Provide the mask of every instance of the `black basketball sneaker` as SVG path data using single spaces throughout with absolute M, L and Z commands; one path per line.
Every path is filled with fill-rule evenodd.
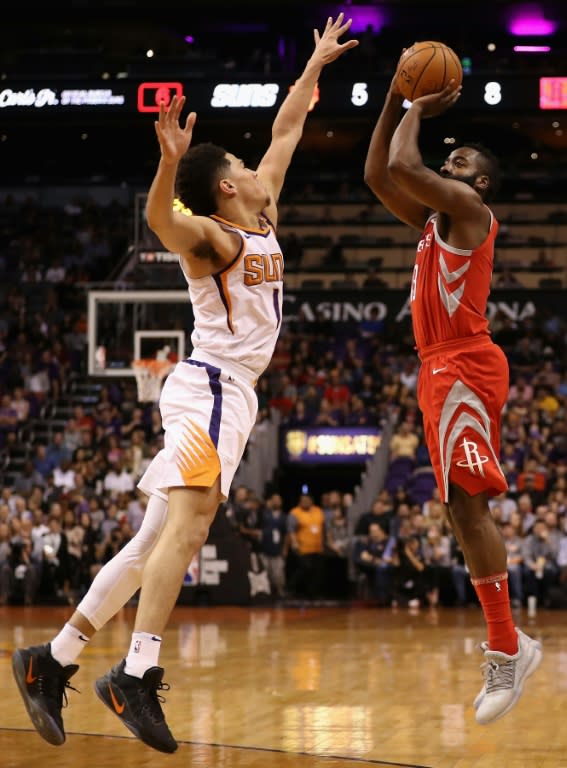
M 66 688 L 77 690 L 69 684 L 69 680 L 79 669 L 78 665 L 61 666 L 52 656 L 50 644 L 14 650 L 12 657 L 12 667 L 14 676 L 28 713 L 37 732 L 48 742 L 53 745 L 62 745 L 66 739 L 61 712 L 63 705 L 67 706 Z
M 146 671 L 142 679 L 124 673 L 125 659 L 123 660 L 95 682 L 96 693 L 109 709 L 117 715 L 134 735 L 150 747 L 163 752 L 174 753 L 178 746 L 167 725 L 160 704 L 164 702 L 164 697 L 157 693 L 161 690 L 169 690 L 169 685 L 162 683 L 164 670 L 159 667 L 152 667 Z

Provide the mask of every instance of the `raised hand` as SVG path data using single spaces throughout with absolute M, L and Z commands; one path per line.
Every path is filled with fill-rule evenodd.
M 352 18 L 343 23 L 344 17 L 344 13 L 341 12 L 335 21 L 329 17 L 322 35 L 320 35 L 318 30 L 314 28 L 315 49 L 312 58 L 317 58 L 323 66 L 335 60 L 346 51 L 358 46 L 359 41 L 354 39 L 348 41 L 344 43 L 339 43 L 338 40 L 350 27 L 352 23 Z
M 185 103 L 185 96 L 178 97 L 174 96 L 167 110 L 164 102 L 160 103 L 159 119 L 155 123 L 155 129 L 160 146 L 163 160 L 169 163 L 177 163 L 186 152 L 191 144 L 193 128 L 197 117 L 195 112 L 190 112 L 185 121 L 184 127 L 180 123 L 180 115 Z
M 436 116 L 441 114 L 454 105 L 460 97 L 462 88 L 462 84 L 457 87 L 453 78 L 444 89 L 438 93 L 430 94 L 420 97 L 413 102 L 413 104 L 419 105 L 422 111 L 422 117 L 427 118 Z

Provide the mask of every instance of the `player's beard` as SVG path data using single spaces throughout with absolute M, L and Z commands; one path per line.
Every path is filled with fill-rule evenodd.
M 469 185 L 470 187 L 475 188 L 475 184 L 478 174 L 471 174 L 467 176 L 450 174 L 451 173 L 441 173 L 442 178 L 446 178 L 454 180 L 463 182 Z

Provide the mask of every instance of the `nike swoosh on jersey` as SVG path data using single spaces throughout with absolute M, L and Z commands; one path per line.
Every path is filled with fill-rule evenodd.
M 447 366 L 442 366 L 444 367 L 437 368 L 433 368 L 432 370 L 432 374 L 435 375 L 438 373 L 447 369 Z

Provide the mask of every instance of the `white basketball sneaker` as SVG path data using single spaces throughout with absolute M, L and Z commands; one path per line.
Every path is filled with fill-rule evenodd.
M 473 705 L 474 709 L 477 710 L 481 703 L 485 695 L 486 691 L 486 686 L 484 683 L 481 689 L 474 700 Z M 480 644 L 481 651 L 482 649 L 483 654 L 489 649 L 488 642 L 485 641 Z M 483 668 L 484 668 L 484 663 L 482 664 Z
M 522 693 L 525 681 L 529 676 L 533 674 L 541 662 L 543 653 L 541 643 L 529 637 L 516 627 L 518 638 L 518 650 L 516 654 L 510 655 L 497 651 L 490 650 L 487 643 L 482 644 L 485 660 L 482 666 L 484 671 L 485 683 L 474 702 L 477 724 L 488 724 L 502 717 L 514 707 Z

